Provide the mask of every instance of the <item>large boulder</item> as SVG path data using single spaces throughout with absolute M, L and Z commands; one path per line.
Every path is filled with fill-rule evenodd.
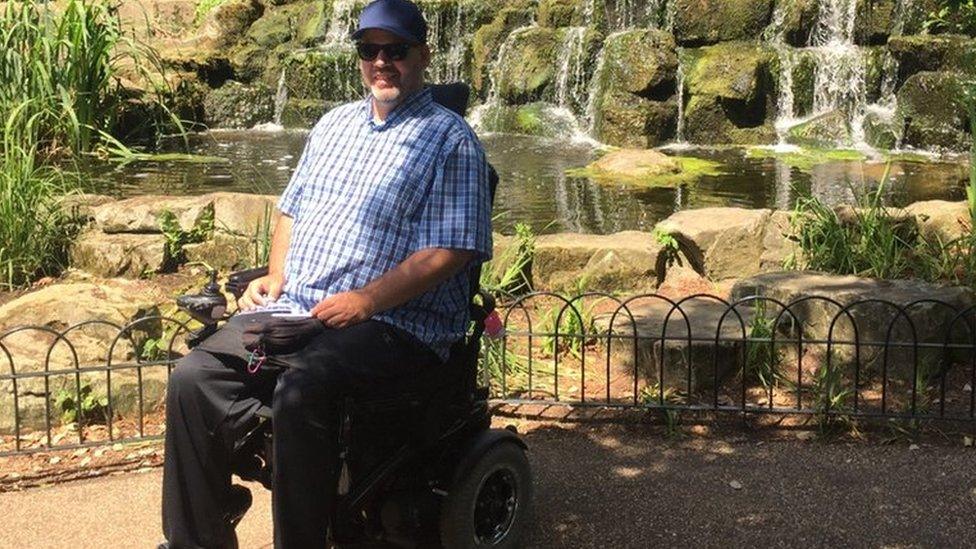
M 275 91 L 263 84 L 245 85 L 235 81 L 228 81 L 220 87 L 210 92 L 204 100 L 205 121 L 211 128 L 250 128 L 260 123 L 273 121 L 275 105 Z
M 200 196 L 201 200 L 207 201 L 212 205 L 214 230 L 233 235 L 253 237 L 265 233 L 269 233 L 273 228 L 277 215 L 276 210 L 277 196 L 240 193 L 218 192 Z
M 773 6 L 773 0 L 674 0 L 674 35 L 679 45 L 696 46 L 728 41 L 756 39 L 770 22 Z
M 772 212 L 767 209 L 726 208 L 705 208 L 680 211 L 659 222 L 655 228 L 656 232 L 668 235 L 676 241 L 678 249 L 669 252 L 683 255 L 693 269 L 713 281 L 718 281 L 752 275 L 762 271 L 765 248 L 764 241 Z M 662 262 L 658 269 L 663 272 L 666 263 Z M 771 261 L 767 255 L 766 265 Z
M 249 27 L 263 15 L 265 7 L 259 0 L 226 0 L 221 2 L 207 14 L 195 42 L 197 46 L 204 46 L 215 49 L 225 48 L 234 44 L 242 37 Z
M 472 59 L 471 84 L 474 91 L 483 97 L 487 94 L 492 66 L 492 62 L 496 57 L 507 36 L 515 29 L 529 24 L 533 18 L 533 13 L 529 6 L 510 7 L 500 10 L 491 22 L 479 28 L 475 33 L 472 39 Z
M 767 120 L 767 91 L 771 85 L 769 66 L 775 57 L 772 52 L 753 43 L 730 42 L 687 52 L 691 62 L 685 81 L 685 85 L 689 99 L 685 110 L 685 137 L 694 143 L 751 143 L 764 142 L 776 134 Z
M 168 213 L 173 215 L 180 229 L 184 231 L 189 231 L 201 224 L 212 212 L 212 200 L 206 196 L 190 197 L 179 197 L 152 195 L 145 195 L 122 200 L 108 202 L 94 208 L 95 227 L 106 233 L 159 233 L 163 230 L 161 219 Z
M 832 110 L 788 129 L 787 139 L 789 143 L 813 148 L 828 149 L 846 146 L 851 144 L 851 135 L 846 114 L 839 110 Z
M 159 234 L 106 233 L 96 230 L 83 233 L 72 244 L 70 251 L 71 266 L 98 276 L 137 278 L 165 270 L 168 266 L 169 259 L 165 239 Z
M 909 78 L 897 93 L 898 103 L 897 112 L 900 119 L 904 121 L 904 131 L 903 144 L 924 149 L 942 149 L 954 151 L 960 151 L 968 149 L 970 142 L 968 115 L 963 92 L 963 85 L 957 74 L 946 72 L 920 72 Z
M 597 235 L 566 233 L 539 236 L 536 240 L 532 268 L 532 278 L 535 288 L 574 293 L 584 290 L 614 292 L 641 291 L 653 289 L 657 283 L 656 262 L 661 246 L 651 234 L 637 231 L 626 231 L 608 235 Z
M 296 99 L 305 100 L 334 101 L 349 100 L 362 96 L 362 86 L 358 66 L 358 59 L 354 50 L 346 46 L 330 46 L 328 47 L 297 51 L 290 54 L 282 61 L 289 101 Z
M 976 39 L 961 35 L 923 35 L 892 36 L 888 42 L 888 49 L 898 62 L 898 82 L 901 86 L 912 76 L 920 72 L 944 71 L 976 74 Z
M 917 202 L 905 207 L 904 210 L 915 217 L 920 234 L 932 243 L 940 243 L 944 245 L 965 235 L 970 234 L 973 229 L 968 205 L 965 201 L 959 202 L 951 202 L 940 200 L 930 200 Z
M 654 101 L 632 94 L 612 91 L 604 93 L 600 101 L 599 120 L 597 133 L 601 142 L 614 146 L 648 148 L 663 144 L 675 137 L 678 123 L 678 101 Z
M 111 374 L 113 411 L 116 415 L 130 412 L 136 407 L 142 384 L 143 410 L 153 410 L 162 400 L 167 372 L 165 365 L 140 369 L 119 367 L 136 359 L 148 340 L 162 338 L 164 333 L 173 334 L 178 326 L 153 317 L 159 313 L 158 305 L 171 299 L 159 287 L 149 282 L 112 279 L 96 279 L 57 283 L 24 295 L 0 307 L 0 343 L 6 351 L 0 357 L 4 371 L 26 374 L 60 370 L 72 371 L 78 367 L 94 369 L 80 375 L 80 384 L 91 386 L 94 397 L 105 396 L 108 373 L 94 368 L 104 368 L 110 359 L 116 367 Z M 75 374 L 51 375 L 47 381 L 41 376 L 20 378 L 16 384 L 16 410 L 22 429 L 43 428 L 48 403 L 60 393 L 70 395 L 77 390 Z M 15 429 L 14 383 L 8 380 L 0 383 L 0 432 L 9 433 Z M 174 345 L 174 353 L 186 352 L 182 343 Z M 52 410 L 54 423 L 59 423 L 58 410 Z M 119 329 L 128 325 L 132 327 L 124 332 Z
M 656 177 L 680 173 L 682 169 L 679 161 L 658 151 L 641 149 L 619 149 L 610 152 L 588 165 L 586 169 L 592 177 L 600 179 L 625 180 L 639 181 Z
M 584 24 L 583 17 L 583 1 L 579 0 L 540 0 L 537 7 L 536 20 L 537 24 L 544 27 L 558 28 L 572 26 L 576 26 Z
M 819 15 L 819 4 L 817 0 L 777 0 L 774 15 L 782 18 L 778 29 L 780 37 L 785 43 L 795 47 L 802 47 L 808 45 Z M 769 39 L 776 39 L 770 35 Z
M 557 57 L 561 43 L 561 33 L 554 29 L 542 27 L 527 27 L 516 31 L 508 39 L 498 68 L 497 93 L 506 103 L 515 104 L 537 101 L 554 94 L 556 71 L 559 65 Z
M 924 342 L 938 344 L 968 340 L 966 324 L 957 314 L 976 303 L 973 290 L 968 288 L 940 286 L 913 280 L 879 280 L 806 271 L 791 271 L 760 274 L 737 282 L 732 290 L 732 300 L 758 295 L 777 300 L 785 305 L 802 324 L 804 340 L 832 340 L 835 364 L 845 364 L 848 371 L 855 358 L 854 340 L 860 342 L 861 383 L 877 382 L 882 371 L 887 368 L 889 380 L 899 382 L 910 390 L 914 358 L 912 344 Z M 929 375 L 938 375 L 938 363 L 945 358 L 941 349 L 919 349 L 918 368 L 928 370 Z M 770 303 L 769 314 L 778 315 L 779 308 Z M 846 307 L 849 315 L 842 313 L 840 307 Z
M 644 29 L 615 34 L 607 40 L 603 54 L 605 64 L 603 77 L 609 89 L 630 93 L 647 99 L 658 100 L 666 100 L 676 93 L 676 75 L 678 64 L 675 42 L 671 34 L 661 30 L 650 30 Z

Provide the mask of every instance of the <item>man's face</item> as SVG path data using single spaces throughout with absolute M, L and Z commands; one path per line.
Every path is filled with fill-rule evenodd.
M 360 68 L 363 81 L 370 90 L 375 100 L 388 106 L 395 106 L 412 93 L 419 90 L 423 87 L 424 72 L 430 61 L 430 49 L 425 45 L 418 45 L 410 48 L 405 59 L 397 61 L 391 60 L 387 52 L 381 51 L 373 61 L 360 60 Z M 360 41 L 364 44 L 373 44 L 380 45 L 405 43 L 403 39 L 387 31 L 379 29 L 370 29 L 364 33 Z

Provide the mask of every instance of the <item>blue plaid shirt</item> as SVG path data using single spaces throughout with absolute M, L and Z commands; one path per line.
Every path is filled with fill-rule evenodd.
M 307 310 L 328 295 L 362 288 L 420 250 L 431 247 L 476 251 L 481 262 L 491 257 L 490 200 L 485 155 L 478 139 L 462 117 L 435 103 L 428 88 L 409 97 L 381 122 L 373 121 L 370 98 L 338 107 L 325 114 L 312 130 L 294 175 L 277 204 L 280 211 L 294 219 L 291 240 L 285 263 L 285 286 L 283 299 Z M 445 360 L 451 344 L 463 336 L 468 321 L 469 291 L 466 269 L 431 290 L 395 308 L 378 313 L 373 318 L 397 326 L 416 336 Z

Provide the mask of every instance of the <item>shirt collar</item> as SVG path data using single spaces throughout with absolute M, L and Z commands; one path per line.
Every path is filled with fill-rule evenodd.
M 399 105 L 392 110 L 383 122 L 379 123 L 373 119 L 372 108 L 372 95 L 368 93 L 363 102 L 363 110 L 368 123 L 372 129 L 380 131 L 393 126 L 401 119 L 411 116 L 427 108 L 432 102 L 432 94 L 429 87 L 425 87 L 408 97 Z

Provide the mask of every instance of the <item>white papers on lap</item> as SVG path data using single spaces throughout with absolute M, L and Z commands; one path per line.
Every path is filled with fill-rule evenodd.
M 311 316 L 311 313 L 292 303 L 279 303 L 273 302 L 247 311 L 241 311 L 237 314 L 246 315 L 260 313 L 271 313 L 274 317 L 295 318 L 307 318 Z

